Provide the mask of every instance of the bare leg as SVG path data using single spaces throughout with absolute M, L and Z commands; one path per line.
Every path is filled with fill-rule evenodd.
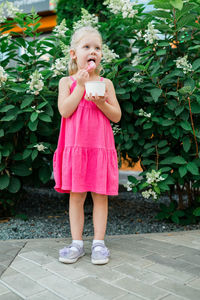
M 83 193 L 72 193 L 71 191 L 70 195 L 69 206 L 69 210 L 70 226 L 72 238 L 74 240 L 82 240 L 82 236 L 84 223 L 84 204 L 87 194 L 87 192 Z
M 106 195 L 99 194 L 92 192 L 93 203 L 94 203 L 93 210 L 93 214 L 94 234 L 94 239 L 97 240 L 104 240 L 104 238 L 106 230 L 108 213 L 108 196 Z

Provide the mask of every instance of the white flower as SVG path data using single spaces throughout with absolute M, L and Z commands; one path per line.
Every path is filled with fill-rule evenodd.
M 64 18 L 61 23 L 54 28 L 53 33 L 54 33 L 56 37 L 61 38 L 61 37 L 65 37 L 65 35 L 66 31 L 70 30 L 66 27 L 66 21 Z
M 179 68 L 183 69 L 183 73 L 185 74 L 191 72 L 192 70 L 192 65 L 187 61 L 188 55 L 183 56 L 185 57 L 180 57 L 176 60 L 174 60 L 176 63 L 176 67 Z
M 120 126 L 112 123 L 111 126 L 112 126 L 113 134 L 115 135 L 119 133 L 120 131 L 121 133 L 121 128 L 119 127 Z
M 134 184 L 132 182 L 128 181 L 127 180 L 127 184 L 124 184 L 124 186 L 127 190 L 128 191 L 132 191 L 132 187 L 134 187 Z
M 153 44 L 154 42 L 155 41 L 159 39 L 158 35 L 157 37 L 158 31 L 159 30 L 155 30 L 153 25 L 150 23 L 148 23 L 148 28 L 149 29 L 145 30 L 145 33 L 144 38 L 145 42 L 150 42 L 148 43 Z
M 133 77 L 129 80 L 131 83 L 142 83 L 143 82 L 143 78 L 139 76 L 141 75 L 139 73 L 135 73 Z
M 7 74 L 2 66 L 0 66 L 0 87 L 4 85 L 3 84 L 7 81 L 7 76 L 8 78 Z
M 143 116 L 149 118 L 151 117 L 151 113 L 147 113 L 141 108 L 139 111 L 139 116 Z
M 59 41 L 61 49 L 63 54 L 66 58 L 67 59 L 69 60 L 70 58 L 70 49 L 69 45 L 64 44 L 60 39 L 60 43 Z
M 37 106 L 31 106 L 32 110 L 33 109 L 39 114 L 45 111 L 42 110 L 38 110 L 34 108 Z
M 7 1 L 5 1 L 1 3 L 0 8 L 0 23 L 2 23 L 6 21 L 7 17 L 14 18 L 15 18 L 17 12 L 18 13 L 23 11 L 19 9 L 13 4 L 14 3 Z
M 123 18 L 133 18 L 138 12 L 138 10 L 134 10 L 133 7 L 134 3 L 129 0 L 106 0 L 103 4 L 108 6 L 108 7 L 111 11 L 113 14 L 117 14 L 121 13 Z
M 141 60 L 141 58 L 139 54 L 136 54 L 134 58 L 131 62 L 132 66 L 138 66 L 136 65 L 140 64 Z
M 62 57 L 64 58 L 60 58 L 56 59 L 54 64 L 52 65 L 51 70 L 53 70 L 54 74 L 53 73 L 53 77 L 60 75 L 61 75 L 66 72 L 68 65 L 69 58 L 67 57 Z
M 98 27 L 98 17 L 94 14 L 90 14 L 86 9 L 82 8 L 81 7 L 82 17 L 81 15 L 81 20 L 78 21 L 73 24 L 73 29 L 74 31 L 82 27 L 87 26 Z
M 157 195 L 152 189 L 148 189 L 150 190 L 144 191 L 142 192 L 142 196 L 147 199 L 148 199 L 152 196 L 155 201 L 157 199 Z
M 151 173 L 149 172 L 146 173 L 147 183 L 151 184 L 154 183 L 164 180 L 164 179 L 161 175 L 160 177 L 161 172 L 159 171 L 152 170 Z
M 44 85 L 43 81 L 42 80 L 43 78 L 41 74 L 36 70 L 30 77 L 31 80 L 28 82 L 29 86 L 29 88 L 28 92 L 30 92 L 32 94 L 38 95 L 41 90 L 43 89 Z
M 110 49 L 109 48 L 106 44 L 103 44 L 102 51 L 102 62 L 110 63 L 111 62 L 117 58 L 119 58 L 119 55 L 115 53 L 113 49 L 112 50 Z
M 43 151 L 48 148 L 46 147 L 42 144 L 37 144 L 34 146 L 33 147 L 37 148 L 38 151 Z

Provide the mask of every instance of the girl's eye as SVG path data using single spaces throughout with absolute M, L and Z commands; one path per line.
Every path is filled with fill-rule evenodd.
M 97 50 L 100 50 L 100 47 L 96 47 Z
M 89 46 L 87 45 L 85 45 L 85 48 L 89 48 Z

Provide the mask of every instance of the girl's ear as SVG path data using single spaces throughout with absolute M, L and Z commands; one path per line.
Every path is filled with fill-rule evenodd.
M 71 59 L 75 59 L 76 57 L 75 51 L 74 50 L 70 50 L 70 55 Z

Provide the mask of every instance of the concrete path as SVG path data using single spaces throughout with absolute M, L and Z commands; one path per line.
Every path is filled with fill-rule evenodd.
M 76 299 L 83 300 L 98 300 L 109 299 L 132 300 L 140 300 L 144 299 L 149 300 L 178 300 L 185 299 L 200 300 L 200 230 L 196 231 L 191 231 L 172 233 L 111 236 L 106 236 L 106 244 L 109 248 L 111 252 L 111 258 L 109 264 L 102 266 L 96 266 L 91 264 L 90 257 L 92 238 L 85 238 L 86 255 L 75 264 L 67 265 L 58 262 L 58 250 L 72 241 L 69 239 L 44 239 L 0 241 L 0 300 L 15 300 L 19 299 L 40 300 Z

